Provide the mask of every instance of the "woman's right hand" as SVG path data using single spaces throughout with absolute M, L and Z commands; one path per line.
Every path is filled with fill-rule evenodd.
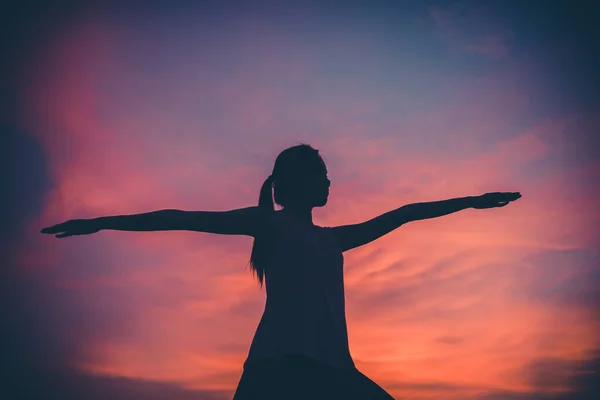
M 97 219 L 76 219 L 72 220 L 69 220 L 65 222 L 41 229 L 41 233 L 52 234 L 58 233 L 57 238 L 62 238 L 77 235 L 82 235 L 96 233 L 101 229 L 98 223 Z

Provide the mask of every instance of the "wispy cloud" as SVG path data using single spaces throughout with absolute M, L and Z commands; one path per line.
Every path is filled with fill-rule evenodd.
M 560 398 L 554 392 L 572 387 L 580 368 L 599 346 L 597 244 L 598 194 L 591 184 L 600 172 L 588 134 L 598 127 L 598 119 L 589 111 L 540 117 L 539 89 L 511 58 L 506 33 L 477 12 L 464 16 L 454 9 L 430 9 L 437 35 L 462 51 L 488 55 L 498 68 L 462 75 L 450 67 L 423 66 L 420 72 L 393 59 L 427 60 L 420 51 L 397 54 L 391 38 L 382 33 L 379 51 L 362 40 L 331 57 L 322 45 L 290 30 L 266 24 L 256 32 L 235 29 L 209 40 L 218 30 L 184 25 L 180 33 L 175 28 L 145 29 L 143 22 L 109 25 L 101 19 L 84 19 L 55 38 L 24 72 L 21 95 L 25 105 L 20 126 L 38 140 L 47 156 L 52 188 L 43 196 L 43 207 L 28 223 L 17 251 L 19 264 L 44 289 L 37 293 L 55 333 L 71 351 L 64 361 L 78 370 L 75 381 L 111 398 L 143 396 L 151 387 L 157 397 L 217 399 L 231 397 L 264 305 L 264 296 L 246 268 L 252 239 L 190 232 L 108 232 L 60 240 L 38 234 L 40 228 L 66 219 L 146 212 L 159 209 L 224 210 L 257 204 L 259 187 L 271 170 L 277 152 L 302 140 L 322 150 L 333 178 L 330 204 L 315 211 L 317 223 L 324 226 L 359 222 L 408 203 L 475 195 L 491 191 L 522 191 L 523 199 L 503 209 L 467 210 L 442 218 L 408 223 L 386 237 L 345 254 L 348 324 L 352 354 L 359 368 L 398 398 Z M 359 73 L 345 73 L 336 66 L 360 63 L 364 54 L 377 57 Z M 331 35 L 332 46 L 344 37 Z
M 502 20 L 493 14 L 492 9 L 482 7 L 461 9 L 453 7 L 442 8 L 438 7 L 430 8 L 429 15 L 433 23 L 435 35 L 452 49 L 484 56 L 497 60 L 501 60 L 510 56 L 511 51 L 509 41 L 512 35 L 508 27 L 502 24 Z

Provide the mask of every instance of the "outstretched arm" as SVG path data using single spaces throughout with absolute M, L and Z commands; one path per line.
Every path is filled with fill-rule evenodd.
M 520 193 L 507 193 L 496 192 L 478 196 L 471 196 L 440 201 L 408 204 L 362 223 L 340 226 L 332 228 L 339 241 L 343 252 L 371 242 L 406 223 L 413 221 L 438 217 L 453 213 L 468 208 L 484 208 L 501 207 L 521 197 Z
M 162 210 L 139 214 L 111 216 L 88 219 L 80 219 L 72 220 L 46 228 L 42 229 L 42 233 L 54 234 L 60 233 L 57 238 L 94 233 L 100 230 L 146 231 L 186 230 L 220 234 L 234 234 L 255 236 L 264 225 L 271 211 L 256 206 L 226 211 L 186 211 L 171 209 Z

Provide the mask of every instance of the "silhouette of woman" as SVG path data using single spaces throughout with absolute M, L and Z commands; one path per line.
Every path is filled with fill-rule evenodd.
M 187 230 L 219 234 L 253 236 L 254 240 L 250 261 L 261 287 L 266 279 L 266 305 L 243 367 L 243 371 L 233 400 L 263 399 L 394 399 L 388 393 L 356 368 L 349 351 L 345 311 L 343 272 L 343 252 L 369 243 L 410 221 L 438 217 L 469 208 L 481 209 L 504 206 L 522 196 L 517 192 L 498 192 L 434 202 L 408 204 L 362 223 L 332 227 L 321 227 L 312 223 L 312 208 L 326 205 L 330 186 L 325 164 L 318 151 L 307 144 L 301 144 L 282 151 L 276 159 L 272 174 L 262 185 L 258 206 L 220 212 L 199 211 L 163 210 L 148 213 L 73 220 L 42 229 L 41 233 L 56 234 L 57 238 L 94 233 L 104 229 L 136 231 Z M 274 211 L 273 198 L 283 209 Z

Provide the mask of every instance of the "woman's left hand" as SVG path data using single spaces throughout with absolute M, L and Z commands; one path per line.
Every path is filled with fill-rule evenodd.
M 474 197 L 472 207 L 476 209 L 484 209 L 507 206 L 507 204 L 520 198 L 521 196 L 520 192 L 491 192 L 483 195 Z

